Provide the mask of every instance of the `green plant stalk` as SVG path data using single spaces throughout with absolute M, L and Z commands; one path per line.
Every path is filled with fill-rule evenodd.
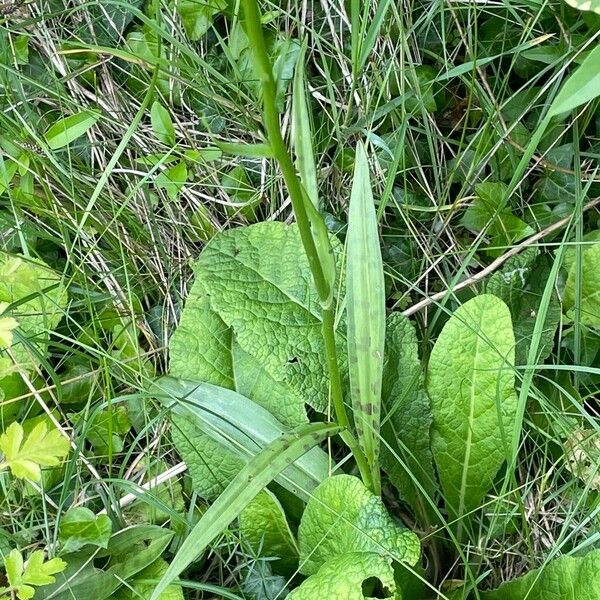
M 242 0 L 245 17 L 245 29 L 251 44 L 255 68 L 261 84 L 263 109 L 263 120 L 268 140 L 274 157 L 279 164 L 290 198 L 304 249 L 306 253 L 317 293 L 322 302 L 326 302 L 329 295 L 328 286 L 311 230 L 310 220 L 305 207 L 302 185 L 298 177 L 290 154 L 281 134 L 279 116 L 276 106 L 276 85 L 262 30 L 261 15 L 256 0 Z M 326 358 L 331 384 L 331 398 L 338 424 L 343 428 L 340 436 L 352 452 L 365 485 L 372 490 L 373 484 L 367 461 L 350 429 L 350 423 L 344 402 L 334 334 L 335 308 L 331 302 L 331 306 L 322 307 L 322 334 L 324 339 Z

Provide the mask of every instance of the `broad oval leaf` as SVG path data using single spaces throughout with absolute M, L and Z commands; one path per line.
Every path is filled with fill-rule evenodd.
M 168 145 L 173 145 L 176 139 L 174 126 L 168 111 L 160 102 L 156 101 L 152 104 L 151 111 L 151 123 L 153 131 L 158 140 Z
M 49 147 L 53 150 L 59 149 L 64 147 L 83 135 L 97 122 L 100 116 L 99 113 L 91 111 L 85 111 L 60 119 L 46 130 L 45 137 Z
M 196 279 L 190 294 L 206 297 L 211 309 L 232 332 L 238 345 L 261 365 L 265 372 L 274 380 L 287 388 L 290 402 L 308 404 L 320 412 L 326 412 L 329 392 L 329 377 L 324 354 L 324 345 L 321 333 L 322 324 L 321 309 L 297 226 L 274 222 L 263 222 L 248 227 L 234 229 L 214 237 L 201 254 L 195 266 Z M 332 238 L 334 254 L 339 255 L 341 246 Z M 225 369 L 227 360 L 220 360 L 218 368 Z M 212 346 L 211 354 L 221 353 Z
M 398 525 L 390 516 L 380 498 L 369 491 L 358 478 L 348 475 L 336 475 L 323 482 L 316 490 L 308 503 L 301 520 L 298 533 L 300 552 L 300 572 L 309 575 L 317 572 L 319 568 L 333 557 L 351 552 L 371 552 L 377 554 L 384 554 L 397 561 L 402 561 L 414 566 L 418 562 L 420 555 L 420 543 L 418 538 L 413 532 Z
M 493 295 L 483 294 L 468 301 L 453 314 L 441 332 L 430 356 L 427 381 L 433 416 L 432 450 L 449 512 L 459 517 L 476 508 L 490 488 L 497 472 L 505 459 L 509 457 L 509 446 L 515 422 L 517 402 L 514 371 L 515 341 L 509 309 L 501 299 Z

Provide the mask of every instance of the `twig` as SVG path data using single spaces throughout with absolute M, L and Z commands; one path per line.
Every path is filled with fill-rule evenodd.
M 454 288 L 441 291 L 420 301 L 404 311 L 402 315 L 410 316 L 431 305 L 443 299 L 450 294 L 475 284 L 479 282 L 502 266 L 508 260 L 536 242 L 564 226 L 572 219 L 573 215 L 569 215 L 528 238 L 512 248 L 507 252 L 496 259 L 478 273 L 467 279 L 457 284 Z M 600 204 L 600 197 L 588 202 L 582 209 L 582 213 Z

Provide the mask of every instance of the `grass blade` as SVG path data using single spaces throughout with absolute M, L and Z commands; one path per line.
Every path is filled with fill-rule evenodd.
M 229 525 L 263 488 L 267 485 L 292 462 L 297 459 L 326 438 L 339 432 L 340 428 L 334 425 L 321 423 L 301 426 L 293 432 L 284 435 L 274 441 L 255 457 L 242 469 L 216 501 L 207 510 L 186 539 L 152 594 L 150 600 L 158 600 L 161 594 L 176 577 Z
M 368 162 L 364 146 L 360 143 L 357 147 L 354 175 L 350 201 L 347 241 L 347 296 L 348 318 L 348 353 L 352 403 L 359 444 L 365 454 L 371 469 L 375 493 L 379 493 L 379 469 L 378 465 L 381 392 L 385 335 L 385 293 L 382 258 L 379 243 L 377 220 L 370 180 Z

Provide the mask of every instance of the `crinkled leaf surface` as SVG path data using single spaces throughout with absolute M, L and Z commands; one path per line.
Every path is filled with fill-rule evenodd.
M 291 428 L 285 426 L 263 407 L 234 391 L 203 382 L 180 380 L 164 376 L 151 387 L 152 392 L 163 404 L 192 421 L 194 425 L 246 463 L 257 456 L 262 450 L 286 433 L 290 432 Z M 311 491 L 329 475 L 330 462 L 327 454 L 320 448 L 314 448 L 287 467 L 281 476 L 277 475 L 277 480 L 291 492 L 307 500 Z M 204 449 L 192 444 L 188 450 L 193 453 L 189 460 L 198 457 L 201 461 L 205 460 Z M 220 457 L 214 456 L 212 463 Z M 183 454 L 184 459 L 189 459 Z
M 303 514 L 298 532 L 300 552 L 300 572 L 309 575 L 315 573 L 325 563 L 333 557 L 350 552 L 372 552 L 378 554 L 385 554 L 398 561 L 404 561 L 413 566 L 420 558 L 420 543 L 418 537 L 412 532 L 402 527 L 391 518 L 380 498 L 371 493 L 358 478 L 348 475 L 337 475 L 327 479 L 316 489 Z
M 234 229 L 215 237 L 202 253 L 195 266 L 196 280 L 194 286 L 204 290 L 209 299 L 211 307 L 232 330 L 236 340 L 242 349 L 257 360 L 274 380 L 285 385 L 293 396 L 293 401 L 303 401 L 322 412 L 326 410 L 328 394 L 328 378 L 321 335 L 321 320 L 319 302 L 313 286 L 307 259 L 303 250 L 297 226 L 274 222 L 263 222 L 249 227 Z
M 553 560 L 540 569 L 536 569 L 513 581 L 504 584 L 495 590 L 480 594 L 484 600 L 551 600 L 597 600 L 599 596 L 600 584 L 600 550 L 594 550 L 582 557 L 576 557 L 566 556 Z
M 429 496 L 435 494 L 436 480 L 430 446 L 432 417 L 430 402 L 424 387 L 424 378 L 418 354 L 417 339 L 414 328 L 410 321 L 400 313 L 394 313 L 387 318 L 386 335 L 386 361 L 384 369 L 383 390 L 384 415 L 382 421 L 382 433 L 385 441 L 382 445 L 381 461 L 384 469 L 399 492 L 415 510 L 423 507 L 422 493 L 415 484 L 415 478 Z
M 386 598 L 400 600 L 400 595 L 396 593 L 396 588 L 391 557 L 369 552 L 360 553 L 355 552 L 338 555 L 322 565 L 317 572 L 306 580 L 287 597 L 288 600 L 368 600 L 369 597 L 364 595 L 362 587 L 363 583 L 374 578 L 378 580 L 386 593 Z
M 322 411 L 327 405 L 328 379 L 323 352 L 319 303 L 296 226 L 270 222 L 233 230 L 215 237 L 196 263 L 196 280 L 190 291 L 178 328 L 170 340 L 170 373 L 176 377 L 207 382 L 237 391 L 265 408 L 285 425 L 294 426 L 307 421 L 305 402 Z M 189 464 L 196 490 L 209 500 L 215 498 L 240 468 L 240 461 L 229 451 L 207 437 L 199 428 L 176 419 L 173 439 L 180 453 Z
M 255 555 L 269 560 L 270 565 L 274 572 L 283 574 L 292 575 L 297 567 L 298 563 L 298 549 L 296 541 L 290 529 L 283 509 L 276 496 L 267 490 L 258 495 L 241 513 L 239 517 L 239 532 L 243 550 L 245 544 L 249 545 Z
M 582 248 L 581 265 L 581 295 L 580 299 L 581 313 L 581 320 L 584 324 L 600 329 L 600 242 Z M 577 265 L 575 259 L 570 266 L 564 293 L 564 308 L 567 313 L 574 308 L 577 297 L 576 288 Z
M 194 489 L 203 497 L 209 500 L 216 499 L 242 467 L 244 463 L 242 459 L 203 432 L 187 415 L 172 414 L 172 423 L 171 436 L 179 454 L 185 462 L 192 479 Z
M 513 370 L 515 343 L 509 309 L 501 299 L 489 294 L 483 294 L 468 301 L 453 314 L 442 330 L 430 356 L 427 381 L 433 416 L 432 450 L 448 508 L 451 513 L 461 515 L 477 507 L 491 486 L 497 472 L 507 455 L 516 413 L 515 375 Z
M 541 299 L 551 271 L 551 266 L 547 257 L 538 255 L 536 248 L 531 248 L 509 260 L 503 268 L 492 276 L 487 284 L 486 291 L 499 297 L 509 306 L 513 323 L 516 342 L 515 365 L 526 365 L 530 345 L 536 321 L 539 317 Z M 539 346 L 538 362 L 543 362 L 551 353 L 561 313 L 560 303 L 557 293 L 553 291 L 546 313 Z
M 53 330 L 61 319 L 67 299 L 66 289 L 61 282 L 61 277 L 40 261 L 35 261 L 0 252 L 0 302 L 17 304 L 8 315 L 16 320 L 19 326 L 13 330 L 13 344 L 11 350 L 19 368 L 29 371 L 46 352 L 49 339 L 48 333 Z M 0 351 L 0 356 L 4 356 L 4 352 Z
M 101 547 L 106 548 L 112 532 L 112 524 L 110 518 L 106 515 L 102 515 L 96 516 L 94 512 L 85 507 L 75 507 L 68 510 L 60 520 L 59 539 L 62 544 L 62 548 L 63 552 L 73 552 L 88 544 Z

